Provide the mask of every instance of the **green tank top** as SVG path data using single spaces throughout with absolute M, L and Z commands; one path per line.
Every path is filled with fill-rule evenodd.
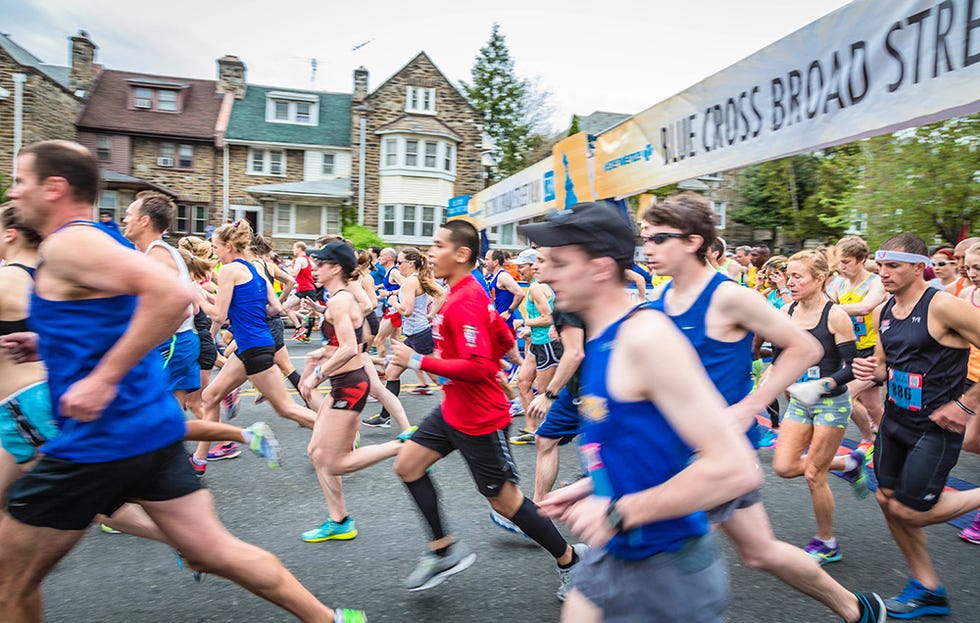
M 537 327 L 530 327 L 531 331 L 531 344 L 548 344 L 551 340 L 549 334 L 551 326 L 539 326 Z M 535 303 L 530 299 L 526 305 L 526 316 L 528 320 L 535 318 L 542 317 Z M 552 313 L 554 310 L 554 303 L 555 297 L 553 292 L 548 301 L 549 309 Z M 536 281 L 531 283 L 538 283 Z

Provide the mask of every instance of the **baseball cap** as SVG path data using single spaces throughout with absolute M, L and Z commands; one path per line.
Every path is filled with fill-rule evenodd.
M 619 210 L 603 202 L 582 202 L 550 215 L 546 221 L 519 226 L 518 231 L 540 247 L 551 247 L 577 245 L 584 247 L 594 254 L 613 258 L 622 267 L 632 266 L 635 250 L 635 240 L 633 230 Z
M 538 254 L 536 250 L 531 247 L 520 252 L 514 260 L 514 264 L 518 265 L 533 264 L 538 260 Z
M 334 241 L 328 243 L 321 248 L 306 252 L 307 255 L 319 261 L 324 261 L 340 265 L 348 273 L 352 272 L 357 266 L 357 259 L 353 249 L 346 242 L 338 241 Z

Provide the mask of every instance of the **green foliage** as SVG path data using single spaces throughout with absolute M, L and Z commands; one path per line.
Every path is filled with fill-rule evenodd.
M 869 242 L 874 246 L 894 234 L 902 232 L 915 233 L 930 243 L 942 241 L 955 242 L 962 232 L 973 232 L 980 210 L 980 115 L 971 115 L 867 140 L 861 143 L 862 159 L 862 187 L 852 200 L 855 213 L 867 215 L 867 230 Z
M 351 241 L 356 249 L 366 249 L 371 246 L 378 246 L 382 247 L 389 246 L 379 237 L 375 231 L 366 227 L 354 224 L 343 226 L 342 233 L 344 238 Z
M 524 168 L 527 164 L 526 155 L 532 145 L 532 122 L 529 118 L 529 83 L 515 75 L 513 61 L 503 35 L 499 31 L 499 24 L 494 23 L 489 41 L 481 48 L 471 71 L 472 83 L 462 83 L 463 91 L 474 107 L 483 114 L 485 131 L 493 141 L 491 152 L 496 162 L 496 169 L 492 176 L 497 179 L 510 175 Z
M 1 173 L 0 174 L 0 204 L 8 202 L 7 192 L 11 185 L 10 183 L 11 181 L 9 177 Z

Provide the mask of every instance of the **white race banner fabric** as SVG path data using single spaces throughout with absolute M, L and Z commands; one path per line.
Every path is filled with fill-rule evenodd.
M 980 110 L 980 0 L 856 0 L 680 93 L 636 115 L 597 137 L 595 161 L 596 192 L 603 198 L 624 196 L 690 178 L 860 139 Z

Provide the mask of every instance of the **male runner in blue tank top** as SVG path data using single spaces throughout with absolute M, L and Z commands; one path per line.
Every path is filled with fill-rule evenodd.
M 756 414 L 761 413 L 823 353 L 816 341 L 756 292 L 742 286 L 706 264 L 706 254 L 716 234 L 713 210 L 704 196 L 683 192 L 647 209 L 640 228 L 648 261 L 656 273 L 674 278 L 659 292 L 653 307 L 665 312 L 694 346 L 713 383 L 731 407 L 741 429 L 752 432 Z M 761 490 L 756 490 L 709 511 L 709 519 L 728 535 L 746 566 L 766 572 L 828 606 L 848 622 L 885 622 L 885 612 L 879 596 L 870 594 L 855 595 L 840 585 L 806 552 L 776 539 L 762 501 Z M 751 394 L 752 334 L 758 334 L 782 350 L 764 383 Z
M 616 210 L 604 204 L 581 203 L 545 222 L 521 227 L 521 232 L 541 247 L 551 247 L 540 275 L 554 289 L 559 310 L 581 314 L 589 336 L 582 370 L 580 411 L 584 425 L 581 449 L 590 477 L 545 496 L 541 509 L 565 522 L 592 546 L 572 578 L 573 588 L 566 601 L 562 620 L 581 622 L 671 621 L 718 622 L 726 620 L 729 587 L 722 562 L 703 511 L 758 487 L 762 477 L 749 443 L 729 421 L 722 398 L 712 386 L 689 343 L 662 313 L 634 305 L 625 290 L 625 270 L 632 264 L 634 252 L 633 230 Z M 691 461 L 692 451 L 699 451 L 698 459 Z
M 217 520 L 211 495 L 203 488 L 187 462 L 181 441 L 185 431 L 183 414 L 170 392 L 154 347 L 178 327 L 193 294 L 156 262 L 122 245 L 124 238 L 101 229 L 90 221 L 99 186 L 99 165 L 82 145 L 64 141 L 49 141 L 25 147 L 18 156 L 18 175 L 9 195 L 24 211 L 25 223 L 42 233 L 41 262 L 32 299 L 31 329 L 38 334 L 37 353 L 48 366 L 52 408 L 61 433 L 43 447 L 44 457 L 9 490 L 8 513 L 0 523 L 0 621 L 41 621 L 40 585 L 47 573 L 76 545 L 97 513 L 110 514 L 127 501 L 138 501 L 193 568 L 226 577 L 306 621 L 363 620 L 363 612 L 330 610 L 309 593 L 272 554 L 234 538 Z M 78 331 L 78 318 L 85 318 L 85 331 Z
M 966 425 L 980 406 L 980 383 L 963 392 L 970 345 L 980 347 L 980 313 L 966 301 L 928 286 L 921 275 L 930 261 L 926 244 L 913 234 L 901 234 L 884 241 L 875 256 L 883 286 L 893 297 L 875 310 L 873 320 L 878 336 L 873 357 L 855 359 L 852 365 L 856 379 L 884 382 L 887 392 L 885 411 L 875 444 L 874 467 L 879 486 L 876 496 L 893 536 L 910 569 L 911 577 L 901 594 L 885 601 L 889 617 L 903 619 L 951 613 L 946 588 L 941 585 L 927 550 L 925 526 L 944 523 L 980 506 L 980 488 L 967 491 L 944 491 L 947 475 L 957 462 Z
M 507 258 L 507 253 L 501 249 L 492 249 L 486 252 L 485 261 L 485 266 L 490 276 L 488 283 L 491 299 L 496 310 L 513 330 L 514 327 L 515 314 L 525 298 L 525 293 L 510 274 L 503 268 Z

